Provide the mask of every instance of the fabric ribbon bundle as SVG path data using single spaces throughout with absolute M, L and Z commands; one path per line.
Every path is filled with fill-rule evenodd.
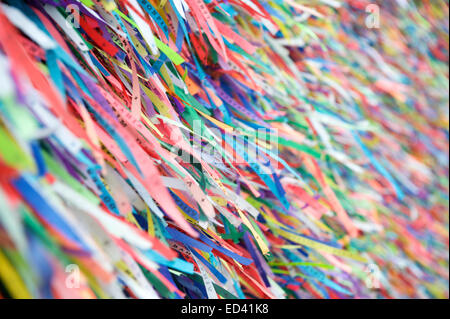
M 290 0 L 30 0 L 0 1 L 0 297 L 13 298 L 448 298 L 448 125 L 448 1 L 436 1 Z

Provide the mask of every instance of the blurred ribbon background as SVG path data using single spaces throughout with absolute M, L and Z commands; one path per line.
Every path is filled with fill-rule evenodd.
M 449 2 L 442 0 L 411 1 L 319 0 L 29 0 L 0 2 L 0 298 L 165 298 L 169 299 L 296 298 L 448 298 L 449 262 L 448 148 L 449 134 L 448 30 Z

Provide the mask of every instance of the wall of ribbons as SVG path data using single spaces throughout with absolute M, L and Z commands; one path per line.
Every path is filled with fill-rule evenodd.
M 165 299 L 448 298 L 449 262 L 448 144 L 449 138 L 448 1 L 290 0 L 8 0 L 0 2 L 0 298 L 160 298 Z

